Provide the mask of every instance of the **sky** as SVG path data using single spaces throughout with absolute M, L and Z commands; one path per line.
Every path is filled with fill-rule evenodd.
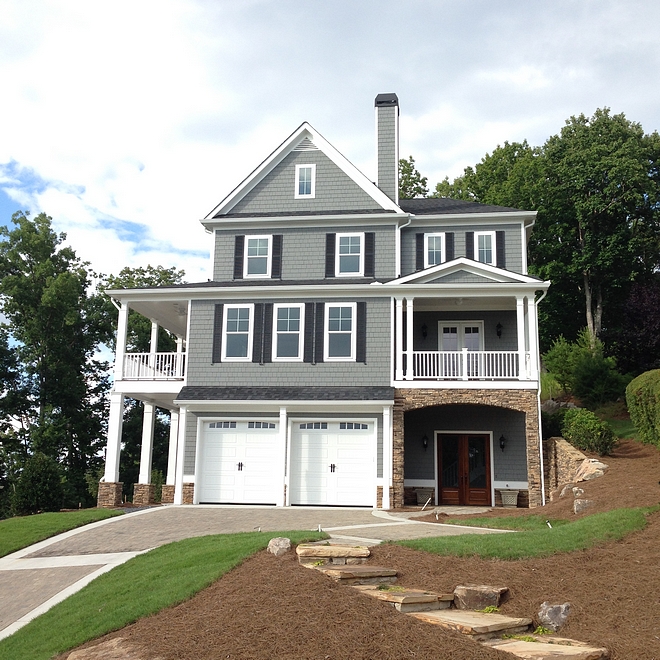
M 568 117 L 607 106 L 641 124 L 647 133 L 660 129 L 660 3 L 644 0 L 179 0 L 0 0 L 0 224 L 9 225 L 13 211 L 46 212 L 74 250 L 99 273 L 117 273 L 125 266 L 161 265 L 186 270 L 186 281 L 204 281 L 209 277 L 211 238 L 198 222 L 305 120 L 371 179 L 376 179 L 374 99 L 378 93 L 396 92 L 400 105 L 400 156 L 412 155 L 431 188 L 446 176 L 452 179 L 506 140 L 539 145 L 559 131 Z

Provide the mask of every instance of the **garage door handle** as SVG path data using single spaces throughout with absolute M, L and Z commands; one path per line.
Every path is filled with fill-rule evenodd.
M 241 462 L 237 463 L 238 471 L 242 471 L 244 466 L 245 465 Z
M 329 467 L 331 472 L 334 473 L 336 469 L 336 465 L 335 464 L 331 464 Z

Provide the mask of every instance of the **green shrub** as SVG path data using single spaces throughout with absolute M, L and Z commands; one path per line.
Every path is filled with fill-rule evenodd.
M 571 344 L 562 336 L 555 340 L 551 348 L 542 356 L 544 364 L 561 388 L 566 392 L 572 391 L 572 376 L 577 356 L 577 344 Z
M 597 408 L 608 402 L 615 401 L 624 394 L 627 378 L 616 371 L 614 358 L 605 358 L 600 351 L 592 355 L 581 355 L 575 363 L 572 379 L 572 391 L 583 403 L 591 409 Z
M 576 408 L 565 411 L 562 435 L 570 444 L 579 449 L 595 452 L 601 455 L 608 455 L 617 442 L 616 436 L 607 422 L 602 421 L 591 411 L 581 408 Z
M 638 432 L 638 436 L 642 442 L 655 445 L 660 447 L 660 370 L 653 370 L 644 373 L 631 381 L 626 390 L 626 401 L 631 420 Z
M 542 436 L 544 440 L 553 437 L 560 437 L 562 433 L 564 418 L 568 408 L 561 408 L 553 413 L 542 412 L 541 416 L 542 432 Z
M 15 514 L 22 515 L 48 511 L 59 511 L 62 505 L 64 493 L 60 468 L 55 460 L 41 453 L 36 453 L 25 462 L 12 499 L 12 507 Z

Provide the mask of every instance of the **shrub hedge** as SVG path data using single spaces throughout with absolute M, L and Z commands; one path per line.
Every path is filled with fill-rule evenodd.
M 660 369 L 646 372 L 631 381 L 626 389 L 626 401 L 631 420 L 637 430 L 639 438 L 646 443 L 660 447 Z
M 568 409 L 564 416 L 562 435 L 570 444 L 579 449 L 595 452 L 602 456 L 608 454 L 617 443 L 617 439 L 610 426 L 606 422 L 602 421 L 591 411 L 582 408 Z

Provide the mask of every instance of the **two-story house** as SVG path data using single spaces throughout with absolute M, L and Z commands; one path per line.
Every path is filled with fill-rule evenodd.
M 154 405 L 172 410 L 169 464 L 163 500 L 176 503 L 231 503 L 402 507 L 406 491 L 431 487 L 436 504 L 494 505 L 501 489 L 520 489 L 522 506 L 544 504 L 542 452 L 539 429 L 539 365 L 537 305 L 550 284 L 527 274 L 526 248 L 536 213 L 447 199 L 398 200 L 398 99 L 393 93 L 376 96 L 377 180 L 374 184 L 307 123 L 303 123 L 201 222 L 213 238 L 212 278 L 207 282 L 159 288 L 108 291 L 120 308 L 105 474 L 99 490 L 99 505 L 118 504 L 122 486 L 118 481 L 124 396 L 145 401 L 141 467 L 134 501 L 147 503 L 154 494 L 150 482 Z M 128 309 L 152 319 L 152 352 L 139 354 L 125 352 Z M 160 353 L 156 344 L 159 325 L 179 337 L 177 352 Z

